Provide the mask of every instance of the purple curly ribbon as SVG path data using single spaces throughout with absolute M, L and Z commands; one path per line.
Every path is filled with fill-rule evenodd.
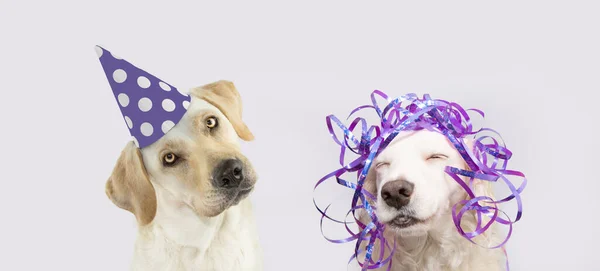
M 528 182 L 522 172 L 507 169 L 507 163 L 512 154 L 503 143 L 501 136 L 493 129 L 485 128 L 474 131 L 467 111 L 472 111 L 484 117 L 484 113 L 477 109 L 466 110 L 456 103 L 433 99 L 426 93 L 421 100 L 416 94 L 411 93 L 392 100 L 382 91 L 376 90 L 371 93 L 372 105 L 366 105 L 355 108 L 347 118 L 364 109 L 374 109 L 381 120 L 380 124 L 369 126 L 364 118 L 356 117 L 347 128 L 335 115 L 326 116 L 326 123 L 333 140 L 341 147 L 339 160 L 341 167 L 323 177 L 315 184 L 314 191 L 327 180 L 334 178 L 338 184 L 354 190 L 351 207 L 343 221 L 337 220 L 326 214 L 331 204 L 322 210 L 313 199 L 316 208 L 322 215 L 320 225 L 323 236 L 323 222 L 325 218 L 344 225 L 350 236 L 344 239 L 332 239 L 325 237 L 328 241 L 335 243 L 344 243 L 356 241 L 355 251 L 348 263 L 356 258 L 363 271 L 378 268 L 387 265 L 387 271 L 391 269 L 392 260 L 395 250 L 395 239 L 392 245 L 383 236 L 385 225 L 379 222 L 375 213 L 375 207 L 370 205 L 368 199 L 375 200 L 376 196 L 363 189 L 364 182 L 373 160 L 401 131 L 426 129 L 443 133 L 455 147 L 469 166 L 470 171 L 447 166 L 445 170 L 467 193 L 468 199 L 457 203 L 452 209 L 452 217 L 457 230 L 464 238 L 477 245 L 473 239 L 488 230 L 494 222 L 509 226 L 508 234 L 500 244 L 490 248 L 502 248 L 506 255 L 504 246 L 512 234 L 512 225 L 522 218 L 522 203 L 520 195 Z M 475 179 L 497 183 L 505 183 L 512 194 L 498 201 L 489 197 L 474 195 L 473 184 Z M 477 224 L 473 231 L 467 233 L 461 226 L 461 220 L 465 213 L 472 211 L 476 212 Z M 516 199 L 518 208 L 515 220 L 511 220 L 507 214 L 498 208 L 498 204 L 508 202 Z M 468 136 L 476 136 L 482 132 L 490 132 L 498 135 L 499 139 L 491 136 L 482 136 L 475 138 L 472 149 L 468 148 L 463 139 Z M 370 218 L 370 223 L 366 224 L 360 222 L 355 212 L 360 209 L 364 209 Z M 355 233 L 349 228 L 347 219 L 351 213 L 360 231 Z M 517 189 L 506 176 L 520 177 L 524 180 Z M 372 259 L 373 248 L 378 239 L 381 252 L 378 259 Z M 341 178 L 344 174 L 356 172 L 356 183 Z M 359 156 L 350 162 L 345 161 L 346 149 Z M 383 109 L 377 104 L 377 95 L 389 102 Z M 364 251 L 359 248 L 366 241 L 364 263 L 358 259 L 358 255 Z M 343 131 L 343 136 L 339 137 L 334 130 L 334 124 Z M 482 219 L 483 215 L 489 217 L 489 222 L 483 224 Z M 386 248 L 390 250 L 390 255 L 384 258 Z M 470 178 L 466 183 L 458 175 Z M 355 130 L 360 131 L 360 139 L 355 136 Z M 485 139 L 493 143 L 482 143 Z

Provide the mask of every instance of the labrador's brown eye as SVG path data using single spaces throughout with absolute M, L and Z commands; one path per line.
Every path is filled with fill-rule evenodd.
M 169 153 L 165 155 L 163 159 L 164 164 L 168 166 L 171 165 L 172 165 L 176 162 L 178 158 L 175 154 L 171 153 Z
M 206 126 L 211 129 L 217 127 L 218 123 L 216 117 L 210 117 L 206 119 Z

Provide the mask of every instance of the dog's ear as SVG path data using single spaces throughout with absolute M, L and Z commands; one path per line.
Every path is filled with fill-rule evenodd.
M 474 192 L 476 196 L 484 196 L 489 197 L 495 200 L 494 194 L 493 191 L 492 183 L 488 181 L 478 179 L 474 179 L 473 184 L 473 192 Z M 468 138 L 464 140 L 466 146 L 469 150 L 471 153 L 473 150 L 474 144 L 474 140 L 470 138 Z M 465 161 L 465 168 L 469 170 L 469 168 Z
M 156 213 L 157 203 L 155 191 L 150 181 L 143 163 L 141 152 L 135 145 L 132 140 L 122 151 L 113 170 L 112 174 L 106 183 L 105 190 L 107 196 L 118 207 L 131 212 L 135 215 L 139 225 L 145 225 L 149 223 L 153 220 Z
M 474 187 L 473 191 L 476 197 L 477 196 L 483 196 L 488 197 L 495 201 L 496 200 L 494 195 L 492 183 L 488 181 L 476 179 L 474 181 Z M 485 203 L 490 200 L 488 200 L 480 202 L 482 205 L 493 206 L 493 204 L 487 204 Z
M 368 172 L 363 185 L 363 189 L 370 193 L 372 195 L 376 198 L 377 198 L 377 188 L 376 171 L 374 168 L 375 165 L 373 163 Z M 368 199 L 370 204 L 376 204 L 370 199 Z
M 490 198 L 494 201 L 496 200 L 493 189 L 492 182 L 479 179 L 472 179 L 472 191 L 476 197 L 484 196 Z M 475 237 L 474 241 L 479 243 L 486 242 L 496 244 L 493 238 L 497 238 L 494 234 L 490 235 L 494 231 L 485 231 L 482 235 Z M 473 151 L 474 143 L 473 139 L 468 138 L 464 140 L 466 149 L 467 147 L 472 154 Z M 490 222 L 490 217 L 485 215 L 481 216 L 481 225 L 485 225 Z M 492 207 L 495 205 L 492 203 L 488 203 L 489 199 L 485 200 L 479 201 L 479 205 Z M 475 224 L 465 227 L 470 231 L 475 230 Z M 470 171 L 470 169 L 466 162 L 464 162 L 464 168 Z M 468 182 L 469 178 L 467 177 L 462 178 Z M 472 213 L 474 218 L 474 213 Z
M 368 173 L 363 184 L 363 189 L 376 198 L 373 199 L 366 197 L 369 204 L 375 207 L 378 192 L 377 191 L 377 187 L 376 172 L 373 164 L 368 172 Z M 362 223 L 367 224 L 371 221 L 365 209 L 358 209 L 357 212 L 358 216 L 357 216 Z M 360 199 L 358 204 L 364 204 Z
M 191 93 L 196 96 L 207 101 L 219 109 L 228 119 L 232 124 L 238 136 L 245 141 L 250 141 L 254 139 L 254 136 L 242 119 L 242 103 L 240 95 L 233 83 L 229 81 L 223 80 L 192 89 Z
M 479 179 L 473 179 L 472 191 L 476 197 L 484 196 L 490 198 L 494 201 L 496 200 L 494 194 L 492 182 Z M 472 153 L 474 145 L 474 140 L 469 138 L 465 140 L 465 145 Z M 483 206 L 493 207 L 494 205 L 493 203 L 489 203 L 489 199 L 483 200 L 478 203 Z M 485 216 L 482 216 L 482 223 L 487 224 L 489 221 L 489 217 Z M 470 170 L 468 166 L 465 161 L 465 169 Z M 468 181 L 468 178 L 465 179 Z

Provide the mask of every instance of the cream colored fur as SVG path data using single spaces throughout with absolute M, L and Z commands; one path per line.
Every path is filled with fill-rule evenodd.
M 442 170 L 446 166 L 466 168 L 465 162 L 443 135 L 433 132 L 421 131 L 414 133 L 401 133 L 375 160 L 367 178 L 365 188 L 378 197 L 377 202 L 372 202 L 377 208 L 378 219 L 386 224 L 385 238 L 393 244 L 396 239 L 396 250 L 392 262 L 392 271 L 488 271 L 505 270 L 505 257 L 501 248 L 495 249 L 483 248 L 471 243 L 459 234 L 452 221 L 451 208 L 454 204 L 468 195 Z M 406 228 L 396 228 L 388 224 L 400 213 L 385 204 L 379 192 L 384 183 L 399 178 L 405 178 L 415 184 L 415 190 L 408 206 L 417 218 L 425 222 Z M 501 243 L 493 226 L 483 235 L 474 239 L 480 244 L 487 247 Z M 492 190 L 488 183 L 476 179 L 475 194 L 493 197 Z M 466 232 L 475 228 L 475 214 L 469 213 L 463 217 L 462 225 Z M 426 159 L 433 153 L 441 153 L 449 156 L 444 159 Z M 372 259 L 378 259 L 381 253 L 377 242 Z M 365 211 L 360 213 L 362 222 L 368 222 Z M 351 266 L 351 270 L 361 270 L 355 261 Z M 387 265 L 376 270 L 387 270 Z M 364 253 L 358 257 L 364 259 Z M 389 255 L 387 249 L 385 257 Z
M 195 215 L 193 210 L 161 189 L 157 189 L 159 207 L 155 218 L 151 224 L 140 227 L 134 251 L 132 270 L 138 271 L 149 270 L 193 270 L 204 271 L 215 270 L 224 271 L 245 270 L 254 271 L 262 270 L 262 253 L 257 234 L 251 203 L 249 198 L 242 201 L 236 206 L 230 207 L 224 212 L 215 217 L 208 218 Z
M 245 186 L 253 187 L 257 178 L 250 162 L 241 154 L 239 139 L 252 140 L 253 136 L 241 119 L 241 101 L 238 93 L 232 83 L 224 80 L 191 90 L 192 100 L 187 112 L 178 124 L 157 142 L 140 150 L 131 141 L 124 149 L 106 186 L 106 194 L 116 206 L 134 213 L 138 223 L 138 233 L 134 248 L 131 271 L 239 271 L 263 271 L 262 254 L 250 198 L 239 192 L 226 191 L 214 186 L 212 173 L 215 166 L 225 159 L 237 158 L 244 164 Z M 181 162 L 176 166 L 166 167 L 163 159 L 166 153 L 174 153 L 181 157 Z M 218 128 L 209 129 L 206 120 L 211 117 L 218 119 Z

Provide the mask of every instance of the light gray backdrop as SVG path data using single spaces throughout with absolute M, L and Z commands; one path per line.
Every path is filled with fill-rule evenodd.
M 369 102 L 368 94 L 375 88 L 396 95 L 413 92 L 459 101 L 467 107 L 479 107 L 488 113 L 486 124 L 499 129 L 515 154 L 512 167 L 525 171 L 531 183 L 524 194 L 524 215 L 508 247 L 513 270 L 597 270 L 597 247 L 600 240 L 596 218 L 599 184 L 595 171 L 600 150 L 596 131 L 600 64 L 597 4 L 593 1 L 450 1 L 388 4 L 347 1 L 256 2 L 211 4 L 191 3 L 156 4 L 145 1 L 0 1 L 1 168 L 0 173 L 0 270 L 127 270 L 135 235 L 134 216 L 115 207 L 104 195 L 104 184 L 129 136 L 93 48 L 97 43 L 174 85 L 185 89 L 221 79 L 233 80 L 242 95 L 245 107 L 244 118 L 257 137 L 255 142 L 242 144 L 261 176 L 254 198 L 267 270 L 343 270 L 352 246 L 330 244 L 321 237 L 318 225 L 319 216 L 312 204 L 312 187 L 318 178 L 336 166 L 337 150 L 326 131 L 324 117 L 328 114 L 346 115 L 353 107 Z

